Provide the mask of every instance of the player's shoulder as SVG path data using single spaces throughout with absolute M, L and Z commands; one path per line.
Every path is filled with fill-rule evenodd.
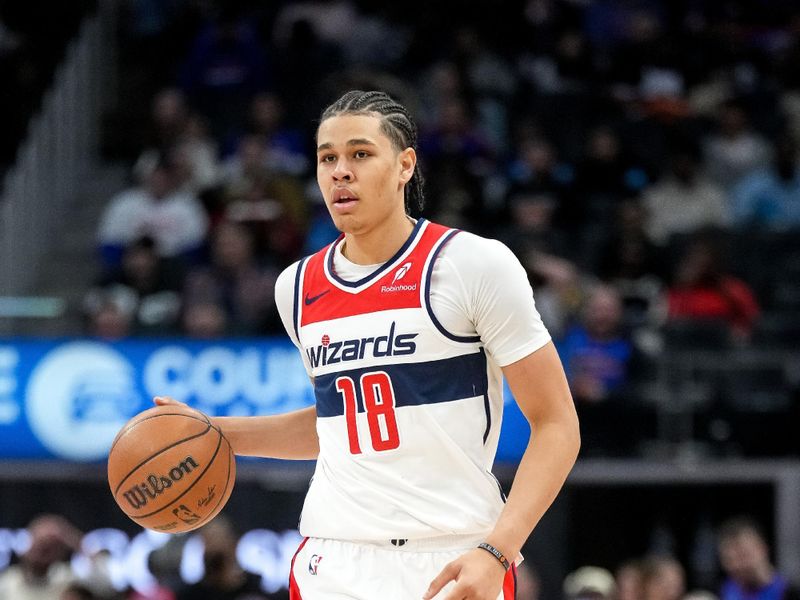
M 442 250 L 442 256 L 455 265 L 461 267 L 478 270 L 490 269 L 509 262 L 514 263 L 519 261 L 510 249 L 501 241 L 491 238 L 481 236 L 461 229 L 457 235 L 453 236 Z

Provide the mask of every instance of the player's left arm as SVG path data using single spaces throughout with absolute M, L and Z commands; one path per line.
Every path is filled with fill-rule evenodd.
M 500 365 L 516 400 L 531 426 L 531 436 L 522 458 L 504 509 L 485 542 L 496 548 L 512 563 L 518 555 L 521 548 L 560 490 L 577 457 L 580 444 L 578 420 L 562 364 L 536 310 L 525 271 L 510 251 L 500 243 L 473 237 L 464 239 L 459 252 L 450 253 L 451 272 L 462 277 L 462 311 L 470 318 L 487 349 Z M 432 583 L 425 598 L 433 598 L 446 583 L 454 580 L 456 585 L 443 600 L 497 600 L 506 571 L 500 561 L 485 550 L 478 547 L 448 565 Z
M 487 542 L 507 553 L 509 557 L 516 558 L 529 535 L 558 494 L 577 457 L 580 446 L 579 424 L 573 401 L 561 362 L 552 341 L 532 354 L 502 369 L 519 406 L 532 428 L 527 448 L 523 455 L 504 509 Z
M 551 342 L 526 357 L 502 369 L 516 400 L 531 426 L 531 436 L 526 450 L 523 455 L 505 506 L 494 529 L 485 541 L 502 552 L 509 562 L 513 562 L 536 525 L 558 494 L 577 457 L 580 444 L 578 420 L 561 363 Z M 506 571 L 499 560 L 483 549 L 474 549 L 448 565 L 434 580 L 424 598 L 433 598 L 448 581 L 455 580 L 457 584 L 444 600 L 497 600 Z

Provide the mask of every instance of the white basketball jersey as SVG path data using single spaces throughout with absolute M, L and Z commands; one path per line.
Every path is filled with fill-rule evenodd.
M 299 263 L 295 278 L 294 329 L 314 379 L 320 454 L 302 514 L 300 531 L 304 536 L 356 540 L 414 539 L 457 534 L 479 534 L 491 531 L 503 506 L 503 493 L 490 470 L 494 459 L 502 416 L 502 373 L 485 351 L 479 336 L 455 336 L 444 329 L 431 310 L 429 291 L 433 264 L 443 247 L 459 232 L 420 219 L 408 241 L 390 260 L 359 281 L 347 282 L 333 272 L 333 255 L 341 239 Z

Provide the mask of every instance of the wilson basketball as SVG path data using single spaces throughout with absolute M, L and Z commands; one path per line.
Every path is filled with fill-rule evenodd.
M 208 522 L 222 510 L 232 491 L 236 474 L 235 456 L 227 440 L 203 413 L 184 406 L 166 405 L 149 409 L 132 418 L 118 433 L 109 452 L 108 467 L 108 480 L 114 499 L 125 514 L 143 527 L 162 532 L 177 533 L 193 530 Z

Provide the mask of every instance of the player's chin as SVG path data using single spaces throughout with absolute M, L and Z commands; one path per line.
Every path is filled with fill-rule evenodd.
M 352 214 L 334 214 L 332 211 L 331 215 L 334 225 L 341 233 L 357 233 L 362 227 L 361 219 Z

